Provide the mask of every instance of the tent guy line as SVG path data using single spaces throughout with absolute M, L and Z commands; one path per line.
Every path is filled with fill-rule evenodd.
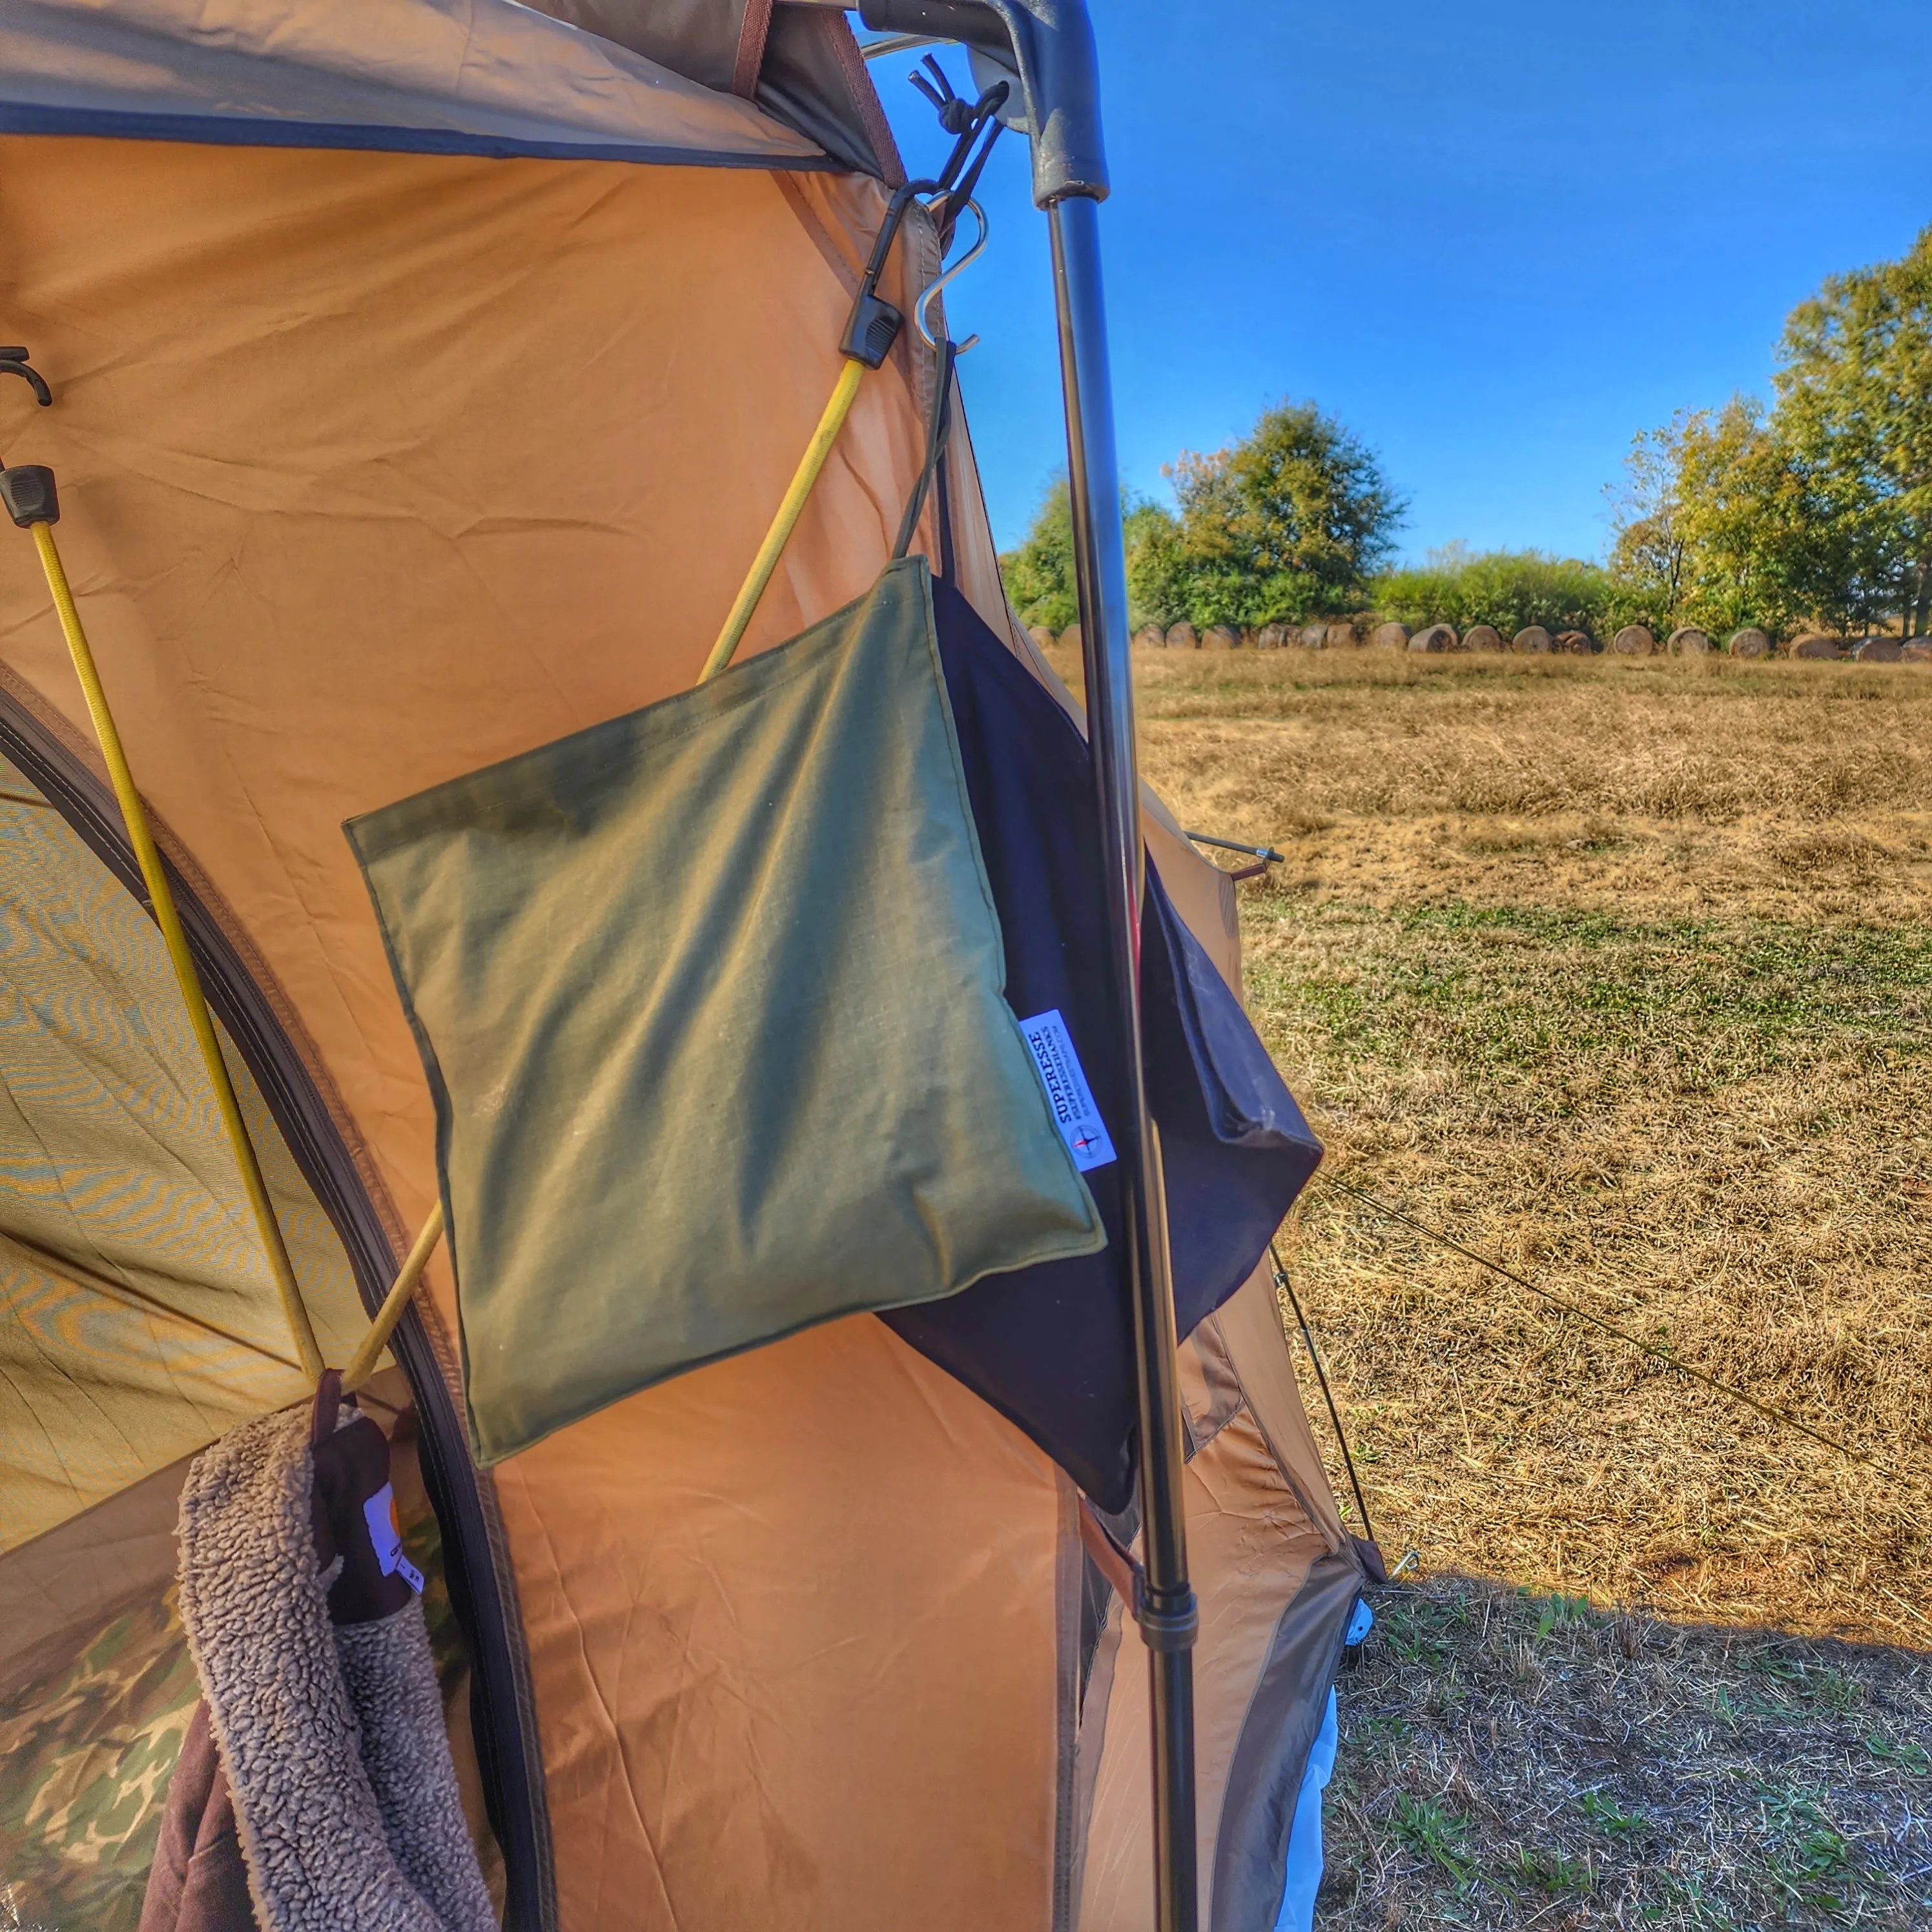
M 1331 1420 L 1348 1480 L 1362 1520 L 1364 1534 L 1371 1542 L 1376 1540 L 1368 1508 L 1334 1394 L 1307 1319 L 1280 1254 L 1278 1244 L 1271 1240 L 1268 1250 L 1276 1286 L 1287 1296 L 1306 1348 Z
M 1667 1348 L 1642 1340 L 1577 1304 L 1558 1295 L 1366 1191 L 1327 1174 L 1317 1184 L 1344 1193 L 1527 1292 L 1565 1313 L 1571 1314 L 1673 1370 L 1747 1406 L 1764 1418 L 1792 1430 L 1894 1483 L 1904 1480 L 1894 1471 L 1840 1439 L 1823 1432 L 1680 1359 Z

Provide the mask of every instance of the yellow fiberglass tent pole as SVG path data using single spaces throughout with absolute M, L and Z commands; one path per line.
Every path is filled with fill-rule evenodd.
M 166 871 L 119 735 L 64 572 L 52 527 L 59 513 L 52 472 L 37 465 L 0 471 L 5 506 L 15 523 L 31 532 L 136 857 L 201 1052 L 303 1370 L 311 1381 L 320 1377 L 325 1364 L 218 1037 Z

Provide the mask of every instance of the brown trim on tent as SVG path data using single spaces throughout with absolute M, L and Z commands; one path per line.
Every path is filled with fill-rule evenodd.
M 898 188 L 908 178 L 896 142 L 863 56 L 846 16 L 842 13 L 820 15 L 827 20 L 833 50 L 858 122 L 878 158 L 880 174 L 889 187 Z
M 1098 1586 L 1103 1596 L 1099 1629 L 1082 1698 L 1073 1803 L 1075 1856 L 1069 1879 L 1076 1922 L 1084 1892 L 1085 1867 L 1096 1791 L 1105 1748 L 1106 1724 L 1115 1670 L 1124 1635 L 1126 1607 L 1102 1582 Z
M 1054 1861 L 1052 1879 L 1052 1932 L 1073 1932 L 1078 1898 L 1075 1880 L 1079 1842 L 1084 1830 L 1076 1813 L 1082 1686 L 1082 1614 L 1084 1562 L 1079 1523 L 1083 1507 L 1078 1491 L 1063 1472 L 1055 1469 L 1059 1511 L 1055 1566 L 1056 1691 L 1057 1734 Z
M 548 1932 L 556 1923 L 554 1882 L 533 1706 L 502 1528 L 491 1497 L 471 1462 L 445 1369 L 447 1339 L 433 1336 L 418 1303 L 406 1314 L 390 1345 L 407 1378 L 420 1421 L 424 1479 L 444 1534 L 447 1583 L 472 1660 L 472 1724 L 491 1822 L 505 1858 L 507 1884 L 505 1932 Z M 158 817 L 154 824 L 209 1005 L 243 1056 L 299 1168 L 344 1244 L 367 1310 L 379 1308 L 400 1260 L 368 1185 L 319 1086 L 255 972 L 213 908 L 219 902 Z M 92 851 L 143 905 L 146 897 L 113 795 L 69 740 L 71 734 L 18 678 L 0 666 L 0 748 L 44 794 Z
M 1248 1932 L 1275 1924 L 1285 1884 L 1289 1836 L 1310 1750 L 1320 1728 L 1363 1576 L 1352 1557 L 1333 1552 L 1318 1558 L 1281 1615 L 1244 1718 L 1229 1766 L 1213 1861 L 1208 1932 Z
M 850 170 L 884 179 L 889 188 L 902 185 L 906 177 L 896 145 L 855 38 L 843 14 L 818 5 L 785 4 L 782 0 L 773 8 L 754 101 L 773 118 L 818 145 L 834 161 Z
M 746 0 L 731 82 L 731 92 L 748 100 L 754 98 L 759 73 L 762 68 L 774 0 Z

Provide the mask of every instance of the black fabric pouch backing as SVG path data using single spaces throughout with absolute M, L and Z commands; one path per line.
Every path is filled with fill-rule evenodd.
M 1008 1002 L 1021 1022 L 1057 1009 L 1067 1028 L 1096 1106 L 1118 1148 L 1129 1124 L 1108 962 L 1105 902 L 1087 743 L 1064 710 L 950 584 L 935 580 L 932 591 L 940 655 L 977 834 L 1003 932 Z M 1322 1153 L 1232 991 L 1177 914 L 1150 865 L 1142 913 L 1143 1030 L 1149 1103 L 1162 1138 L 1178 1334 L 1184 1337 L 1246 1280 Z M 1103 1510 L 1118 1513 L 1132 1501 L 1136 1475 L 1136 1384 L 1118 1160 L 1084 1174 L 1108 1238 L 1101 1252 L 989 1276 L 955 1296 L 881 1314 L 894 1331 L 1004 1414 L 1059 1464 Z

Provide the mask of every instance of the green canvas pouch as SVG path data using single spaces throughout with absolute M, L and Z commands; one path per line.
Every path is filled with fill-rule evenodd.
M 349 822 L 345 829 L 362 867 L 436 1100 L 440 1175 L 455 1268 L 472 1446 L 487 1463 L 662 1378 L 835 1317 L 947 1297 L 986 1275 L 1099 1250 L 1106 1235 L 1004 996 L 1002 940 L 975 833 L 938 654 L 925 562 L 891 566 L 868 595 L 791 640 L 691 690 Z

